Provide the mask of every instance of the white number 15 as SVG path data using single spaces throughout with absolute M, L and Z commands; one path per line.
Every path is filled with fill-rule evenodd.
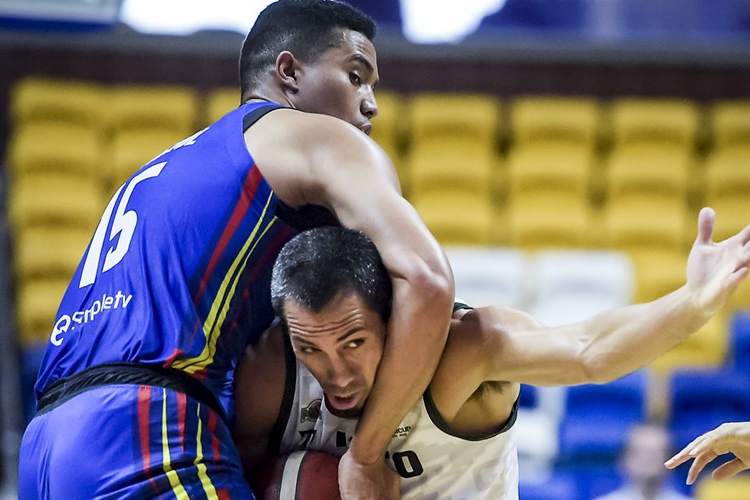
M 105 241 L 105 237 L 115 204 L 121 191 L 125 189 L 124 194 L 117 205 L 108 241 L 112 241 L 116 235 L 120 234 L 117 245 L 109 250 L 105 258 L 101 272 L 107 271 L 120 262 L 128 251 L 135 229 L 138 217 L 134 210 L 126 210 L 130 198 L 136 185 L 144 180 L 158 176 L 167 162 L 161 162 L 148 168 L 136 176 L 128 183 L 120 187 L 108 204 L 103 214 L 92 239 L 82 270 L 79 289 L 94 283 L 98 272 L 100 258 Z

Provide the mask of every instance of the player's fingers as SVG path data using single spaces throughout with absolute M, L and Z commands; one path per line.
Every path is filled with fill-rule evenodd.
M 733 291 L 748 274 L 748 267 L 743 267 L 730 274 L 727 278 L 726 284 L 728 289 Z
M 668 459 L 664 464 L 667 469 L 673 469 L 685 462 L 691 458 L 687 454 L 680 453 Z
M 721 480 L 733 476 L 742 471 L 745 467 L 743 463 L 739 459 L 735 458 L 730 461 L 723 464 L 714 470 L 712 474 L 712 478 L 716 480 Z
M 750 242 L 750 224 L 749 224 L 743 228 L 738 234 L 738 236 L 740 240 L 743 244 Z
M 692 441 L 681 450 L 677 453 L 671 458 L 665 462 L 665 466 L 671 469 L 676 467 L 687 461 L 693 457 L 689 453 L 704 439 L 705 435 L 701 435 Z
M 710 244 L 713 233 L 716 215 L 713 209 L 709 207 L 705 207 L 700 210 L 698 221 L 698 235 L 696 241 L 699 244 Z
M 694 462 L 692 463 L 687 476 L 687 484 L 690 485 L 694 483 L 697 478 L 699 474 L 710 461 L 716 458 L 716 454 L 711 453 L 709 454 L 696 456 Z
M 746 266 L 750 263 L 750 242 L 743 244 L 740 250 L 738 256 L 737 263 L 737 267 Z

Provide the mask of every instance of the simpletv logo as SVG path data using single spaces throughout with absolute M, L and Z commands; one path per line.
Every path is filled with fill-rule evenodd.
M 114 296 L 103 294 L 102 298 L 94 301 L 91 306 L 85 309 L 77 311 L 71 315 L 66 314 L 60 317 L 56 322 L 52 333 L 50 337 L 50 342 L 56 346 L 60 346 L 64 340 L 63 335 L 70 330 L 75 330 L 77 324 L 85 324 L 94 320 L 101 313 L 113 309 L 124 309 L 129 305 L 133 297 L 132 294 L 125 295 L 122 291 L 118 291 Z

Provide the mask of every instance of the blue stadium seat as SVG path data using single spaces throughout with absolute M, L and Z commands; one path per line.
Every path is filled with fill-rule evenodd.
M 572 476 L 566 475 L 555 474 L 542 481 L 537 481 L 521 480 L 519 483 L 519 498 L 523 500 L 581 500 L 576 480 Z
M 538 389 L 534 386 L 529 385 L 525 384 L 521 384 L 520 394 L 519 399 L 519 407 L 524 408 L 534 408 L 538 405 L 539 401 Z
M 614 459 L 624 445 L 628 430 L 632 425 L 644 421 L 646 413 L 647 385 L 647 374 L 643 369 L 614 381 L 603 384 L 587 384 L 568 388 L 565 415 L 560 426 L 560 446 L 559 451 L 561 460 L 596 459 Z
M 599 497 L 617 489 L 622 485 L 622 478 L 618 470 L 615 460 L 603 459 L 582 459 L 559 464 L 555 472 L 562 477 L 567 477 L 574 482 L 578 495 L 577 500 L 590 500 Z M 558 499 L 554 496 L 547 496 L 547 500 Z M 526 500 L 523 496 L 519 496 L 522 500 Z
M 731 365 L 735 370 L 744 372 L 750 374 L 750 311 L 735 312 L 729 322 L 729 358 Z
M 728 369 L 718 369 L 690 370 L 686 369 L 673 372 L 669 380 L 669 398 L 670 414 L 668 426 L 672 434 L 675 447 L 679 449 L 683 447 L 699 435 L 716 427 L 724 422 L 750 420 L 750 377 L 749 373 Z

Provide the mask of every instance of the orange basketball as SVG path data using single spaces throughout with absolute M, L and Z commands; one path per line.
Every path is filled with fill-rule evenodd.
M 278 457 L 272 461 L 254 486 L 254 491 L 259 500 L 340 500 L 338 484 L 338 468 L 339 458 L 327 453 L 315 451 L 298 451 L 285 456 Z

